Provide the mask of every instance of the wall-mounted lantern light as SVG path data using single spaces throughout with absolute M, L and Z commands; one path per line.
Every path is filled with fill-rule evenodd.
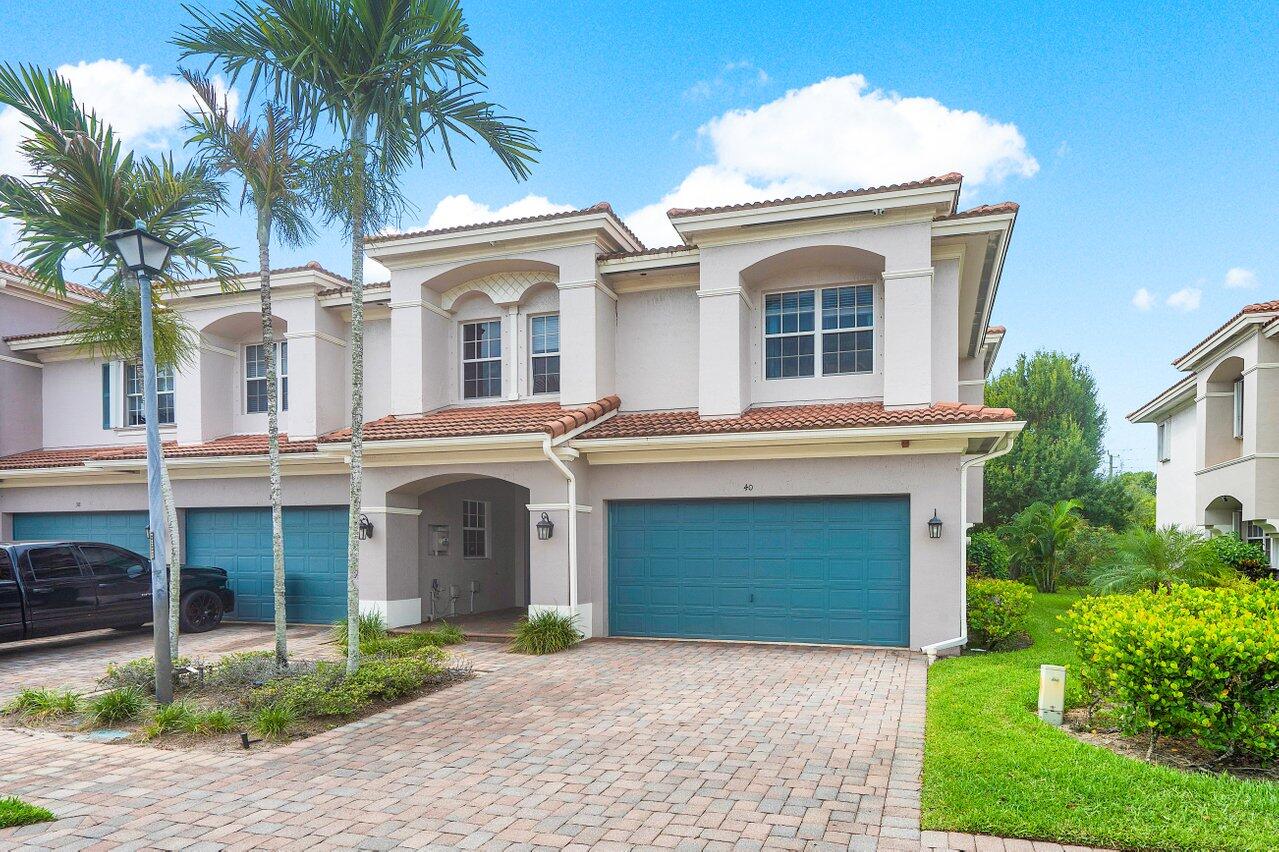
M 536 525 L 539 540 L 548 540 L 552 538 L 553 534 L 554 524 L 549 518 L 547 512 L 542 512 L 540 520 Z
M 930 539 L 940 539 L 942 530 L 943 524 L 935 508 L 933 517 L 927 522 Z
M 358 524 L 359 540 L 367 540 L 372 538 L 374 533 L 374 527 L 367 515 L 361 513 Z

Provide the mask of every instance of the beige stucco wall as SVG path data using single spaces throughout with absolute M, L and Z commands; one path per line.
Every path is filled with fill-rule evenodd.
M 1167 420 L 1170 453 L 1167 461 L 1156 461 L 1155 468 L 1157 484 L 1156 493 L 1156 522 L 1158 526 L 1176 525 L 1193 529 L 1203 521 L 1196 517 L 1195 465 L 1197 450 L 1196 406 L 1190 404 L 1171 414 Z
M 34 357 L 26 353 L 15 353 L 3 342 L 3 337 L 58 329 L 66 311 L 62 308 L 0 290 L 0 456 L 40 447 L 43 409 L 42 394 L 42 369 Z
M 616 340 L 616 390 L 628 411 L 694 409 L 698 406 L 699 304 L 696 287 L 682 287 L 621 294 L 617 305 L 619 333 Z M 655 369 L 655 361 L 663 366 Z

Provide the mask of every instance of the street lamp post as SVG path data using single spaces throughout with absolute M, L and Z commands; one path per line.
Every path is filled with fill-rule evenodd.
M 153 332 L 151 276 L 159 273 L 166 264 L 173 245 L 147 232 L 139 219 L 133 228 L 115 231 L 107 235 L 126 265 L 137 277 L 141 304 L 143 393 L 147 454 L 148 513 L 151 536 L 151 575 L 156 701 L 163 705 L 172 702 L 172 661 L 170 652 L 167 550 L 167 530 L 161 483 L 162 450 L 158 427 L 157 381 Z

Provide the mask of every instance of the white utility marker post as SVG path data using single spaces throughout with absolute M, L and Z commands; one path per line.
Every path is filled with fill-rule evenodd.
M 1050 724 L 1060 727 L 1063 722 L 1066 670 L 1063 666 L 1051 665 L 1041 665 L 1041 675 L 1039 695 L 1038 714 L 1041 720 Z
M 156 702 L 164 706 L 172 702 L 173 680 L 169 635 L 169 616 L 166 518 L 161 486 L 162 449 L 158 429 L 157 381 L 152 318 L 152 289 L 151 276 L 160 272 L 168 260 L 173 245 L 148 233 L 139 219 L 134 228 L 112 232 L 106 236 L 115 246 L 127 268 L 136 274 L 140 293 L 144 416 L 145 420 L 149 522 L 152 546 L 151 560 L 152 602 Z

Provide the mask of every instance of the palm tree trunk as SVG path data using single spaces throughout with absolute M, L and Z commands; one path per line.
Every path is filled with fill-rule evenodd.
M 179 643 L 181 600 L 181 552 L 176 507 L 166 461 L 162 456 L 160 465 L 161 479 L 161 489 L 165 512 L 166 525 L 168 529 L 169 608 L 169 639 L 171 659 L 177 661 L 179 654 Z
M 355 110 L 352 116 L 352 129 L 349 150 L 352 160 L 351 210 L 352 300 L 350 341 L 351 367 L 351 428 L 348 539 L 347 674 L 353 674 L 359 667 L 359 548 L 358 525 L 362 497 L 363 355 L 363 272 L 365 193 L 365 170 L 367 119 L 361 110 Z
M 270 284 L 270 272 L 269 247 L 271 219 L 269 206 L 261 203 L 258 210 L 257 233 L 259 252 L 259 273 L 263 354 L 266 361 L 269 484 L 271 512 L 274 611 L 275 657 L 277 666 L 283 668 L 288 666 L 287 641 L 286 592 L 284 556 L 278 413 L 278 368 L 275 350 Z

